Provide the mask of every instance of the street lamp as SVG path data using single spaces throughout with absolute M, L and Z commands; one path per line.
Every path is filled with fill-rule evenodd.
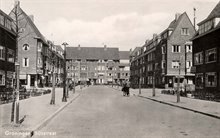
M 141 75 L 140 73 L 139 84 L 139 95 L 141 95 Z
M 67 102 L 66 91 L 66 80 L 67 76 L 66 71 L 66 45 L 67 45 L 69 44 L 65 42 L 62 44 L 64 47 L 64 73 L 63 86 L 63 95 L 62 102 Z
M 154 98 L 156 94 L 155 89 L 155 78 L 156 80 L 155 75 L 156 77 L 155 73 L 157 68 L 157 63 L 155 63 L 155 67 L 153 73 L 153 86 L 152 95 Z
M 181 102 L 180 101 L 180 71 L 181 63 L 179 63 L 179 74 L 177 80 L 177 103 Z

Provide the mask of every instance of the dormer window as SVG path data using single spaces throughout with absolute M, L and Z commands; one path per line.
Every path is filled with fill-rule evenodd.
M 206 32 L 210 30 L 211 29 L 212 29 L 213 24 L 213 20 L 210 20 L 204 23 L 199 26 L 199 34 L 205 33 Z
M 4 16 L 0 14 L 0 24 L 4 26 Z

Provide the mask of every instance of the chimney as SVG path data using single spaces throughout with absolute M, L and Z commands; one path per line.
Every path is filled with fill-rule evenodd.
M 104 51 L 108 50 L 107 49 L 107 46 L 105 44 L 104 46 Z
M 81 50 L 80 43 L 78 46 L 78 50 Z
M 20 7 L 20 1 L 19 0 L 15 0 L 14 6 L 16 7 L 16 6 Z
M 154 41 L 157 37 L 157 34 L 153 34 L 153 39 Z
M 33 23 L 34 21 L 34 15 L 29 15 L 29 19 L 30 18 Z
M 146 45 L 149 41 L 149 40 L 148 38 L 145 42 Z
M 181 14 L 182 13 L 177 13 L 176 12 L 175 17 L 176 22 L 179 18 Z

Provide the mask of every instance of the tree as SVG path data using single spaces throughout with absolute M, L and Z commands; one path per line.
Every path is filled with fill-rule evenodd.
M 12 24 L 13 22 L 12 26 L 15 32 L 16 36 L 16 44 L 15 61 L 15 71 L 16 76 L 15 77 L 16 83 L 13 94 L 12 110 L 11 113 L 11 122 L 16 122 L 14 123 L 19 124 L 19 88 L 20 84 L 19 80 L 20 70 L 18 55 L 18 43 L 21 39 L 25 38 L 25 37 L 30 34 L 27 34 L 21 37 L 21 35 L 23 32 L 23 28 L 25 28 L 27 26 L 28 22 L 23 23 L 25 24 L 20 23 L 23 22 L 24 19 L 23 12 L 20 8 L 20 3 L 19 1 L 15 1 L 15 5 L 11 12 L 10 12 L 9 16 L 13 19 Z

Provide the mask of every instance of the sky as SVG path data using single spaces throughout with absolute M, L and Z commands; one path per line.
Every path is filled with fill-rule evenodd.
M 47 39 L 52 41 L 56 44 L 60 45 L 64 42 L 68 42 L 69 46 L 96 47 L 103 47 L 105 44 L 108 47 L 118 47 L 121 51 L 133 49 L 138 46 L 139 47 L 143 45 L 147 39 L 151 39 L 154 33 L 158 34 L 167 28 L 170 22 L 175 19 L 175 14 L 186 12 L 193 22 L 193 8 L 196 7 L 196 23 L 198 23 L 206 18 L 219 1 L 220 0 L 20 0 L 20 7 L 29 15 L 34 15 L 34 22 L 40 31 Z M 14 0 L 0 0 L 0 9 L 8 14 L 13 7 L 14 3 Z

